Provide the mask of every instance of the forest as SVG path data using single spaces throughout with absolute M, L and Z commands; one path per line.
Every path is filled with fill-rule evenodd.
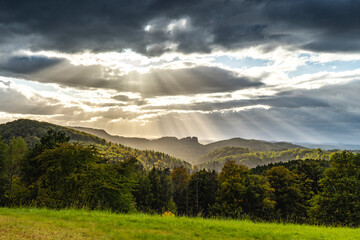
M 225 162 L 220 172 L 203 169 L 190 170 L 184 166 L 164 167 L 160 165 L 146 168 L 136 156 L 126 156 L 121 160 L 116 160 L 100 151 L 96 146 L 71 142 L 64 132 L 50 130 L 30 149 L 22 137 L 14 137 L 8 142 L 0 140 L 0 207 L 15 207 L 24 206 L 55 209 L 72 208 L 80 208 L 102 210 L 125 213 L 140 212 L 151 214 L 164 214 L 182 216 L 198 216 L 210 218 L 250 219 L 256 221 L 271 221 L 357 227 L 360 225 L 360 155 L 346 151 L 336 152 L 329 155 L 330 160 L 324 159 L 311 159 L 274 163 L 251 169 L 230 159 Z

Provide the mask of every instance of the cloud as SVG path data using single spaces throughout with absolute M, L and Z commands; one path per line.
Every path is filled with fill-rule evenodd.
M 32 94 L 29 96 L 25 96 L 22 92 L 15 89 L 11 87 L 7 87 L 3 88 L 0 88 L 0 112 L 12 113 L 13 114 L 46 115 L 55 115 L 57 114 L 70 115 L 82 110 L 78 107 L 68 107 L 59 101 L 55 99 L 45 98 L 37 94 Z
M 360 109 L 358 103 L 360 99 L 358 92 L 360 88 L 360 80 L 353 80 L 353 81 L 346 83 L 327 85 L 317 89 L 296 89 L 279 91 L 279 92 L 273 95 L 263 95 L 248 99 L 244 99 L 222 98 L 221 96 L 217 98 L 212 98 L 201 101 L 196 101 L 196 98 L 190 99 L 186 103 L 155 105 L 150 104 L 143 107 L 143 109 L 154 110 L 179 111 L 219 112 L 234 111 L 238 108 L 257 106 L 261 105 L 270 107 L 271 109 L 285 112 L 302 111 L 306 108 L 309 114 L 311 109 L 315 115 L 320 111 L 339 112 L 339 116 L 333 116 L 335 120 L 341 116 L 340 112 L 343 113 L 344 121 L 357 121 L 358 114 L 357 113 Z M 356 116 L 355 120 L 350 116 Z
M 55 83 L 64 86 L 83 89 L 90 88 L 95 88 L 112 89 L 121 92 L 127 92 L 138 93 L 145 97 L 198 94 L 203 93 L 227 92 L 242 89 L 258 87 L 264 84 L 258 79 L 240 76 L 236 73 L 216 67 L 206 67 L 202 66 L 190 68 L 178 69 L 154 69 L 146 73 L 139 73 L 135 71 L 125 75 L 120 76 L 112 73 L 112 71 L 100 65 L 92 65 L 88 66 L 80 65 L 73 65 L 68 61 L 63 59 L 49 58 L 17 57 L 16 60 L 11 60 L 14 64 L 0 66 L 0 70 L 9 71 L 20 74 L 23 78 L 43 83 Z M 128 100 L 126 97 L 119 95 L 117 100 Z M 19 66 L 15 65 L 19 61 L 23 63 Z
M 269 96 L 264 95 L 256 97 L 252 99 L 232 99 L 214 98 L 202 101 L 196 101 L 196 97 L 187 103 L 159 105 L 148 105 L 144 107 L 144 109 L 159 110 L 173 110 L 196 111 L 202 111 L 206 112 L 217 111 L 238 111 L 235 109 L 240 108 L 256 106 L 267 106 L 273 108 L 294 109 L 307 107 L 312 108 L 325 108 L 330 107 L 329 101 L 326 98 L 327 90 L 320 90 L 288 91 L 278 92 L 277 94 Z M 338 89 L 338 86 L 334 87 Z
M 265 4 L 262 10 L 263 14 L 269 19 L 274 28 L 291 35 L 300 37 L 304 41 L 299 43 L 300 47 L 314 51 L 339 52 L 360 51 L 360 44 L 354 40 L 360 36 L 359 25 L 360 21 L 360 17 L 358 13 L 360 9 L 360 5 L 359 1 L 353 0 L 336 1 L 318 0 L 312 1 L 302 0 L 292 1 L 276 0 L 274 1 L 263 1 Z M 281 26 L 282 30 L 278 27 Z
M 260 99 L 244 100 L 234 100 L 218 102 L 204 102 L 188 104 L 175 104 L 163 106 L 149 106 L 144 109 L 157 109 L 176 110 L 211 111 L 230 111 L 233 109 L 246 107 L 259 106 L 268 106 L 274 108 L 283 108 L 287 109 L 291 108 L 312 107 L 329 107 L 329 104 L 325 101 L 313 97 L 299 96 L 286 96 L 284 97 L 276 96 L 274 97 L 261 97 Z
M 129 96 L 120 94 L 113 96 L 112 98 L 116 100 L 118 100 L 124 102 L 129 101 L 130 100 Z
M 326 0 L 219 0 L 197 1 L 150 0 L 138 1 L 44 1 L 6 0 L 0 2 L 0 76 L 0 112 L 38 116 L 61 123 L 78 122 L 123 129 L 128 134 L 170 135 L 183 133 L 208 137 L 235 136 L 284 140 L 289 139 L 328 139 L 332 136 L 350 140 L 360 136 L 359 130 L 359 69 L 355 60 L 349 68 L 349 62 L 330 62 L 338 60 L 347 61 L 359 59 L 360 42 L 356 40 L 360 38 L 360 2 L 354 0 L 332 1 Z M 260 63 L 253 65 L 248 59 L 258 59 Z M 17 88 L 18 84 L 29 89 Z
M 39 93 L 22 88 L 16 89 L 18 86 L 11 84 L 0 86 L 0 112 L 15 115 L 21 115 L 43 117 L 64 121 L 89 121 L 94 118 L 101 118 L 104 122 L 113 120 L 114 119 L 128 119 L 130 120 L 139 117 L 142 113 L 140 112 L 126 111 L 121 108 L 125 105 L 111 103 L 106 104 L 104 103 L 100 104 L 96 102 L 79 101 L 69 105 L 69 102 L 63 100 L 61 95 L 57 98 L 44 97 Z
M 10 81 L 6 81 L 0 80 L 0 84 L 1 83 L 5 86 L 9 87 L 11 83 Z
M 0 88 L 0 112 L 5 112 L 11 114 L 23 114 L 43 117 L 48 120 L 63 124 L 77 125 L 82 124 L 87 126 L 108 128 L 111 132 L 123 135 L 152 136 L 173 135 L 180 137 L 188 135 L 196 135 L 202 138 L 220 138 L 239 137 L 263 139 L 269 140 L 347 142 L 357 142 L 360 135 L 359 128 L 360 116 L 359 97 L 360 81 L 356 80 L 348 83 L 324 86 L 318 89 L 302 89 L 283 91 L 271 96 L 260 96 L 254 99 L 242 100 L 226 100 L 231 97 L 226 93 L 214 96 L 208 101 L 189 104 L 151 107 L 151 103 L 135 106 L 124 104 L 117 104 L 117 100 L 126 103 L 134 100 L 130 95 L 114 93 L 101 103 L 92 101 L 91 97 L 85 98 L 76 105 L 69 106 L 61 95 L 57 99 L 44 97 L 39 93 L 23 93 L 23 89 L 16 90 L 14 84 L 4 85 Z M 235 111 L 234 108 L 248 107 L 266 105 L 271 107 L 270 109 L 256 108 L 246 108 L 240 111 Z
M 254 1 L 246 0 L 233 1 L 211 0 L 202 2 L 153 0 L 127 2 L 129 1 L 79 1 L 73 2 L 63 1 L 51 2 L 43 0 L 30 2 L 25 0 L 16 1 L 4 0 L 0 5 L 0 32 L 2 36 L 7 36 L 2 41 L 10 44 L 11 39 L 27 39 L 25 46 L 35 50 L 55 50 L 69 52 L 98 51 L 120 51 L 124 49 L 129 49 L 148 55 L 158 55 L 168 51 L 175 51 L 187 53 L 196 52 L 209 52 L 216 46 L 227 49 L 241 48 L 262 45 L 270 46 L 286 45 L 319 51 L 359 51 L 360 47 L 356 40 L 360 34 L 358 30 L 360 21 L 359 17 L 360 3 L 355 0 L 334 1 L 322 0 L 298 0 L 294 1 L 276 0 L 258 0 Z M 37 41 L 29 41 L 30 36 Z
M 249 88 L 258 87 L 264 85 L 257 79 L 253 79 L 246 77 L 239 76 L 235 73 L 220 68 L 202 67 L 195 67 L 193 68 L 170 70 L 156 70 L 152 71 L 147 74 L 140 75 L 136 73 L 130 74 L 123 78 L 119 78 L 123 81 L 125 79 L 130 82 L 133 79 L 140 79 L 138 84 L 140 84 L 139 92 L 144 96 L 148 97 L 174 95 L 184 95 L 204 93 L 211 93 L 226 92 Z M 137 86 L 132 89 L 137 89 Z
M 327 87 L 317 90 L 310 90 L 303 92 L 303 98 L 310 98 L 309 102 L 304 104 L 298 102 L 297 107 L 282 105 L 284 99 L 279 97 L 280 101 L 275 104 L 276 98 L 269 101 L 265 101 L 265 104 L 272 106 L 270 109 L 254 108 L 242 111 L 233 111 L 230 109 L 240 105 L 233 102 L 229 103 L 228 111 L 215 111 L 211 108 L 227 109 L 215 104 L 209 104 L 207 109 L 201 104 L 187 107 L 191 109 L 193 107 L 201 110 L 193 112 L 188 110 L 176 111 L 176 106 L 171 108 L 173 113 L 159 117 L 157 121 L 160 121 L 159 125 L 163 125 L 175 132 L 177 126 L 191 127 L 190 134 L 204 138 L 208 133 L 200 131 L 202 123 L 209 128 L 213 133 L 212 137 L 216 137 L 223 136 L 223 138 L 237 137 L 282 141 L 332 142 L 338 142 L 357 143 L 360 136 L 360 131 L 358 130 L 360 126 L 360 109 L 357 103 L 360 101 L 359 96 L 355 93 L 360 89 L 359 82 L 354 82 L 350 84 Z M 248 106 L 252 106 L 253 102 L 247 102 Z M 311 98 L 315 98 L 319 99 L 311 102 Z M 208 112 L 200 112 L 204 110 L 211 110 Z M 346 90 L 353 88 L 350 92 Z M 288 99 L 292 101 L 288 95 Z M 200 123 L 197 119 L 201 119 Z

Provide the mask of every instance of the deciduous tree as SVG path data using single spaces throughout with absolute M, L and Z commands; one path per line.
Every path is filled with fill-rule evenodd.
M 360 155 L 345 151 L 343 152 L 334 154 L 331 159 L 331 167 L 324 172 L 324 177 L 320 181 L 320 186 L 322 190 L 312 199 L 312 207 L 310 211 L 310 214 L 316 223 L 353 226 L 360 226 Z

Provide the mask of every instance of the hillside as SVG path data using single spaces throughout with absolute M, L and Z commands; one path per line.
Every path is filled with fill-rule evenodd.
M 249 239 L 265 239 L 280 240 L 291 239 L 295 240 L 306 239 L 325 239 L 329 240 L 356 239 L 360 238 L 360 229 L 333 227 L 326 227 L 289 224 L 263 223 L 256 223 L 244 220 L 226 220 L 197 218 L 152 216 L 142 214 L 132 215 L 116 214 L 108 212 L 89 211 L 79 210 L 60 210 L 60 211 L 41 209 L 18 209 L 0 208 L 0 239 L 104 239 L 241 239 L 245 240 Z
M 112 142 L 139 149 L 146 150 L 144 149 L 164 152 L 178 158 L 185 160 L 194 164 L 198 164 L 198 159 L 204 155 L 215 150 L 215 149 L 229 146 L 230 147 L 237 147 L 248 148 L 254 151 L 276 151 L 297 148 L 304 148 L 290 143 L 280 142 L 275 143 L 257 140 L 248 140 L 240 138 L 236 138 L 215 142 L 208 144 L 201 144 L 196 137 L 189 137 L 180 139 L 173 137 L 164 137 L 157 139 L 151 140 L 143 138 L 130 138 L 119 136 L 114 136 L 109 134 L 104 130 L 80 127 L 72 127 L 75 129 L 90 133 Z
M 304 148 L 304 147 L 290 143 L 286 142 L 268 142 L 260 140 L 236 138 L 232 138 L 232 139 L 220 141 L 208 144 L 207 148 L 212 150 L 229 146 L 236 147 L 248 148 L 254 151 L 277 151 L 290 149 L 299 148 Z
M 117 144 L 109 144 L 103 145 L 97 144 L 96 146 L 100 153 L 111 162 L 122 161 L 131 157 L 136 156 L 145 169 L 149 170 L 153 167 L 164 168 L 168 168 L 173 169 L 179 167 L 183 167 L 190 172 L 192 169 L 192 165 L 186 161 L 178 159 L 165 153 L 160 152 L 151 150 L 140 150 L 132 148 Z
M 198 169 L 203 169 L 214 170 L 218 172 L 222 169 L 223 166 L 226 162 L 231 160 L 236 162 L 236 163 L 245 165 L 251 168 L 253 168 L 257 166 L 269 164 L 269 163 L 286 162 L 290 160 L 305 159 L 329 160 L 331 154 L 337 150 L 331 151 L 323 151 L 320 149 L 291 149 L 280 151 L 272 151 L 256 152 L 252 152 L 247 149 L 235 147 L 223 147 L 215 150 L 206 155 L 202 156 L 199 160 L 200 163 L 195 167 Z
M 218 161 L 221 159 L 231 156 L 237 156 L 241 155 L 245 153 L 249 153 L 252 151 L 251 150 L 247 148 L 237 147 L 231 147 L 227 146 L 229 147 L 218 148 L 207 154 L 202 156 L 197 160 L 197 164 L 199 164 L 211 161 Z
M 116 136 L 108 134 L 105 130 L 101 129 L 88 128 L 84 127 L 70 127 L 73 129 L 88 133 L 105 139 L 109 142 L 118 143 L 127 146 L 131 146 L 131 147 L 136 144 L 141 147 L 136 147 L 139 149 L 143 149 L 150 141 L 150 140 L 143 138 L 125 138 L 127 137 Z
M 53 124 L 46 122 L 42 122 L 26 119 L 21 119 L 10 122 L 4 124 L 0 124 L 0 135 L 5 141 L 9 141 L 13 137 L 19 136 L 25 139 L 29 147 L 33 147 L 37 143 L 38 143 L 41 137 L 46 134 L 49 129 L 53 129 L 55 130 L 64 132 L 72 141 L 77 141 L 87 143 L 101 144 L 105 144 L 106 140 L 93 135 L 70 128 L 65 127 Z
M 49 129 L 53 129 L 64 132 L 68 136 L 70 137 L 70 141 L 75 142 L 80 142 L 86 144 L 91 144 L 97 147 L 101 154 L 110 161 L 121 161 L 135 155 L 147 170 L 154 166 L 168 168 L 173 168 L 182 166 L 189 170 L 192 168 L 191 164 L 162 152 L 150 151 L 144 151 L 121 145 L 109 143 L 104 139 L 94 135 L 74 129 L 61 126 L 45 122 L 41 122 L 25 119 L 21 119 L 3 124 L 0 124 L 0 136 L 8 143 L 12 137 L 23 137 L 27 143 L 29 148 L 33 147 L 39 142 L 41 137 L 46 134 Z

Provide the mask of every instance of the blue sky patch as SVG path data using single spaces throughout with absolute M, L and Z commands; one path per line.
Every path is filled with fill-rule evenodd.
M 231 57 L 224 55 L 223 56 L 215 57 L 214 63 L 219 63 L 232 68 L 246 68 L 257 67 L 261 67 L 269 65 L 273 63 L 274 62 L 269 60 L 263 59 L 257 59 L 249 57 L 242 58 L 240 59 Z
M 355 70 L 359 68 L 360 68 L 360 60 L 353 60 L 351 61 L 335 61 L 324 63 L 314 62 L 308 61 L 307 60 L 306 65 L 298 66 L 296 70 L 294 71 L 288 72 L 288 76 L 291 78 L 299 76 L 306 74 L 312 74 L 320 72 L 339 72 Z

